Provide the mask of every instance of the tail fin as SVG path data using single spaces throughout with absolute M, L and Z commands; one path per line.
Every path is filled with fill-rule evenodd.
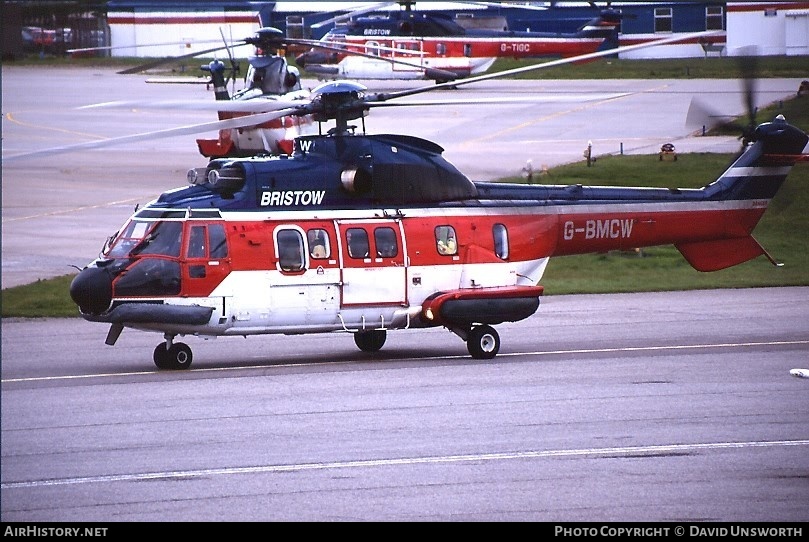
M 220 60 L 214 60 L 206 66 L 201 66 L 201 70 L 210 72 L 211 76 L 211 81 L 214 87 L 215 100 L 229 100 L 230 98 L 227 88 L 227 84 L 224 77 L 225 66 Z
M 618 28 L 621 22 L 622 15 L 620 11 L 612 9 L 605 9 L 600 12 L 599 16 L 592 19 L 578 29 L 577 33 L 580 37 L 597 38 L 603 38 L 607 40 L 612 40 L 615 42 L 614 46 L 617 46 L 617 40 Z
M 809 137 L 803 131 L 786 123 L 785 119 L 780 115 L 771 122 L 758 125 L 753 136 L 753 145 L 732 164 L 717 180 L 706 187 L 705 192 L 707 199 L 717 201 L 748 201 L 752 209 L 760 209 L 757 213 L 746 215 L 747 221 L 735 217 L 726 224 L 727 238 L 715 240 L 679 243 L 675 245 L 692 267 L 700 271 L 713 271 L 739 264 L 764 254 L 774 264 L 779 265 L 753 237 L 751 232 L 784 181 L 795 162 L 802 161 Z

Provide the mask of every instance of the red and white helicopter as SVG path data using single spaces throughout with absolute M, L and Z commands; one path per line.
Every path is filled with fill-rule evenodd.
M 597 52 L 609 38 L 616 43 L 621 17 L 620 11 L 609 8 L 601 10 L 598 15 L 572 33 L 514 31 L 504 28 L 502 22 L 499 28 L 467 28 L 451 17 L 434 13 L 413 11 L 411 1 L 376 4 L 311 26 L 339 21 L 320 41 L 333 49 L 317 47 L 296 57 L 296 63 L 308 72 L 324 79 L 344 78 L 353 79 L 394 79 L 399 80 L 428 79 L 444 82 L 457 78 L 480 74 L 489 70 L 497 58 L 529 58 L 555 56 L 566 58 Z M 371 15 L 363 14 L 399 3 L 403 10 Z
M 192 363 L 192 351 L 177 337 L 349 332 L 360 349 L 371 353 L 383 347 L 388 331 L 443 326 L 463 339 L 472 357 L 487 360 L 497 355 L 501 341 L 493 325 L 525 319 L 537 311 L 543 291 L 540 281 L 550 257 L 669 244 L 674 244 L 693 267 L 704 272 L 721 269 L 767 254 L 751 233 L 794 164 L 807 159 L 809 136 L 780 117 L 756 126 L 752 108 L 744 151 L 720 177 L 700 189 L 626 188 L 572 185 L 534 185 L 473 182 L 443 158 L 441 146 L 414 136 L 357 134 L 348 121 L 363 118 L 372 107 L 397 105 L 397 99 L 441 88 L 441 84 L 396 92 L 369 94 L 361 84 L 344 81 L 326 83 L 313 90 L 310 100 L 259 115 L 263 118 L 311 115 L 318 123 L 335 122 L 328 134 L 298 137 L 291 155 L 215 159 L 188 172 L 190 186 L 169 191 L 135 212 L 108 241 L 99 257 L 84 268 L 71 283 L 70 294 L 85 320 L 110 324 L 106 343 L 113 346 L 125 327 L 161 333 L 165 340 L 154 349 L 153 362 L 161 369 L 187 369 Z M 491 74 L 445 84 L 469 84 L 499 75 Z

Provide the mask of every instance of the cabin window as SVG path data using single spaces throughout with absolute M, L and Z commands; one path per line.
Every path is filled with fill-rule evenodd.
M 706 6 L 706 30 L 722 30 L 724 26 L 724 11 L 722 6 Z
M 282 271 L 291 272 L 301 271 L 304 267 L 305 263 L 304 258 L 304 247 L 303 238 L 300 232 L 294 229 L 280 229 L 276 235 L 276 244 L 279 266 Z
M 504 260 L 509 258 L 509 246 L 508 233 L 505 225 L 497 223 L 493 227 L 493 233 L 495 253 L 498 257 Z
M 310 256 L 314 259 L 326 259 L 330 257 L 330 246 L 328 233 L 323 229 L 309 229 L 307 232 L 307 238 L 310 249 Z
M 398 256 L 398 245 L 396 233 L 391 227 L 379 227 L 374 230 L 374 236 L 377 253 L 377 256 L 383 258 L 392 258 Z
M 673 27 L 672 22 L 673 16 L 672 12 L 673 12 L 672 8 L 668 7 L 664 8 L 655 8 L 654 13 L 654 18 L 655 32 L 672 32 Z
M 349 257 L 359 259 L 367 258 L 370 252 L 369 247 L 369 240 L 367 232 L 362 228 L 349 228 L 346 232 L 346 238 Z
M 380 56 L 379 43 L 375 41 L 367 41 L 365 44 L 365 50 L 366 54 L 377 56 Z
M 472 55 L 472 45 L 469 43 L 463 44 L 463 48 L 464 56 L 469 57 L 473 56 Z
M 446 225 L 435 227 L 436 248 L 439 254 L 444 255 L 453 255 L 457 254 L 457 242 L 455 230 L 452 226 Z
M 436 46 L 436 54 L 441 55 L 445 55 L 446 53 L 446 45 L 442 43 L 437 43 Z

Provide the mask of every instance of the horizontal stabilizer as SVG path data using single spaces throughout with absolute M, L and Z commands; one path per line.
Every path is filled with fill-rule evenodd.
M 742 263 L 761 255 L 767 256 L 774 264 L 778 265 L 760 244 L 751 236 L 747 237 L 675 244 L 677 248 L 693 268 L 699 271 L 716 271 Z

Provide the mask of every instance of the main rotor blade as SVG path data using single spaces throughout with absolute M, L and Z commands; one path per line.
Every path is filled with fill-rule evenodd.
M 489 98 L 449 99 L 424 100 L 400 102 L 371 102 L 366 105 L 369 107 L 388 107 L 421 106 L 448 105 L 506 104 L 564 103 L 580 103 L 603 100 L 612 100 L 628 96 L 633 93 L 625 92 L 623 93 L 600 93 L 581 96 L 567 95 L 560 95 L 511 97 Z
M 104 46 L 69 49 L 66 50 L 67 53 L 76 53 L 102 51 L 109 51 L 119 49 L 128 49 L 163 46 L 184 45 L 188 46 L 190 42 L 187 40 L 185 41 L 180 41 L 157 43 L 130 45 Z M 193 43 L 198 44 L 219 43 L 219 40 L 204 40 L 196 41 Z
M 166 64 L 181 60 L 219 51 L 229 47 L 226 45 L 201 51 L 186 54 L 174 57 L 165 58 L 150 62 L 131 68 L 130 68 L 117 72 L 119 74 L 134 74 Z M 246 42 L 232 45 L 235 47 L 246 45 Z
M 151 109 L 160 110 L 164 109 L 179 110 L 216 111 L 254 113 L 269 112 L 309 104 L 308 100 L 275 100 L 258 97 L 245 100 L 220 100 L 216 101 L 208 100 L 171 100 L 149 101 L 114 101 L 94 104 L 78 107 L 79 110 L 102 109 L 142 109 L 147 110 Z
M 367 97 L 371 101 L 384 101 L 396 98 L 422 93 L 439 89 L 454 88 L 464 85 L 518 74 L 597 58 L 656 46 L 720 34 L 722 31 L 705 31 L 695 33 L 683 34 L 649 42 L 610 49 L 546 62 L 478 76 L 407 90 L 387 93 L 380 93 Z
M 304 106 L 300 106 L 271 112 L 200 124 L 193 125 L 138 134 L 46 149 L 2 158 L 3 163 L 8 163 L 19 160 L 65 153 L 78 150 L 94 149 L 184 135 L 256 125 L 289 115 L 299 114 Z
M 509 2 L 484 2 L 466 1 L 462 1 L 457 3 L 476 5 L 477 6 L 500 8 L 506 7 L 516 9 L 521 9 L 531 11 L 546 11 L 550 9 L 548 6 L 535 6 L 528 3 L 519 3 L 513 4 Z

